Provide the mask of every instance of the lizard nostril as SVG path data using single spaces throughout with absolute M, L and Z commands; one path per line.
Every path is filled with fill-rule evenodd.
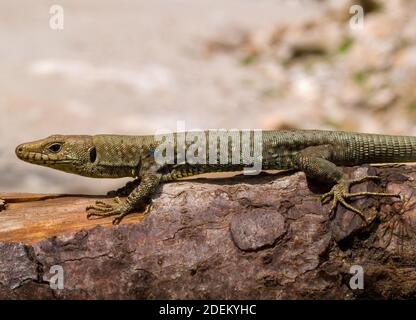
M 23 146 L 19 146 L 17 147 L 15 152 L 17 153 L 15 154 L 19 156 L 23 153 L 24 149 L 23 151 Z

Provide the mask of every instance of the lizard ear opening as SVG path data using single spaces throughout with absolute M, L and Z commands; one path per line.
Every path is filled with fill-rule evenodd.
M 90 162 L 93 163 L 96 161 L 97 154 L 96 153 L 96 149 L 97 148 L 93 147 L 89 149 Z

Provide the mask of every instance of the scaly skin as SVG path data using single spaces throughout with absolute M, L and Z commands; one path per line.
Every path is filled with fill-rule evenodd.
M 116 135 L 74 136 L 53 135 L 45 139 L 19 145 L 16 149 L 16 155 L 24 161 L 83 176 L 97 178 L 109 178 L 132 177 L 136 179 L 117 191 L 108 193 L 113 196 L 122 195 L 128 196 L 124 201 L 116 197 L 113 203 L 97 201 L 95 205 L 87 207 L 88 216 L 115 216 L 114 223 L 119 223 L 122 218 L 144 201 L 149 200 L 160 183 L 208 172 L 240 171 L 247 167 L 245 156 L 247 149 L 251 150 L 254 142 L 242 146 L 240 151 L 241 161 L 237 164 L 229 162 L 225 164 L 197 164 L 193 163 L 167 164 L 160 164 L 155 157 L 155 151 L 161 143 L 157 136 L 124 136 Z M 262 131 L 262 136 L 260 141 L 262 145 L 261 162 L 263 170 L 278 169 L 294 169 L 303 171 L 308 177 L 333 185 L 331 191 L 322 196 L 322 200 L 333 197 L 331 212 L 340 203 L 361 216 L 366 221 L 362 212 L 348 204 L 345 200 L 352 197 L 365 195 L 386 196 L 399 196 L 395 194 L 364 192 L 350 194 L 349 189 L 350 185 L 368 179 L 376 179 L 377 177 L 364 177 L 359 180 L 349 180 L 339 166 L 350 166 L 371 163 L 392 163 L 416 161 L 416 137 L 379 135 L 332 131 L 304 130 L 294 130 L 292 131 Z M 217 156 L 226 152 L 232 153 L 231 144 L 223 144 L 217 150 Z M 176 149 L 174 154 L 177 158 L 177 141 L 181 139 L 182 134 L 175 134 L 172 146 Z M 193 143 L 187 141 L 185 151 L 189 151 Z M 207 130 L 204 135 L 209 143 L 209 136 Z M 210 158 L 207 147 L 206 158 Z M 237 131 L 238 138 L 243 134 Z

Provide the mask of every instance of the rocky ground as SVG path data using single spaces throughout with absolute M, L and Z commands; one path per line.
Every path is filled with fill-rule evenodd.
M 270 0 L 252 1 L 241 0 L 219 1 L 164 0 L 148 1 L 62 1 L 65 17 L 64 30 L 54 31 L 49 28 L 49 1 L 0 2 L 0 51 L 1 55 L 0 96 L 0 191 L 97 193 L 122 185 L 122 181 L 98 183 L 94 181 L 28 165 L 17 160 L 14 155 L 14 148 L 19 142 L 43 137 L 55 133 L 115 133 L 130 134 L 151 133 L 160 128 L 175 129 L 177 120 L 185 120 L 187 128 L 307 128 L 338 129 L 397 134 L 416 134 L 416 99 L 414 88 L 416 77 L 416 21 L 412 16 L 416 8 L 416 2 L 409 0 L 274 1 Z M 349 7 L 358 3 L 365 9 L 363 29 L 351 29 Z
M 328 1 L 326 10 L 320 15 L 299 23 L 293 23 L 276 27 L 269 30 L 244 31 L 238 37 L 229 35 L 215 39 L 207 46 L 210 54 L 232 54 L 251 70 L 269 75 L 270 81 L 261 90 L 264 99 L 277 104 L 265 125 L 273 127 L 317 128 L 342 129 L 370 132 L 386 132 L 398 134 L 415 134 L 416 98 L 413 87 L 416 79 L 416 20 L 412 17 L 416 6 L 415 1 L 390 1 Z M 349 22 L 351 16 L 348 11 L 353 4 L 361 4 L 365 12 L 363 29 L 351 29 Z

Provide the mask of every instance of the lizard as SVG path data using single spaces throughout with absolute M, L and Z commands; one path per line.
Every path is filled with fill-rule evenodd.
M 186 162 L 160 163 L 157 159 L 159 149 L 166 140 L 157 135 L 53 135 L 44 139 L 21 144 L 15 150 L 17 157 L 24 161 L 74 174 L 95 178 L 113 178 L 130 177 L 134 179 L 121 188 L 107 194 L 115 198 L 109 201 L 98 201 L 86 208 L 87 218 L 114 216 L 113 224 L 117 224 L 128 214 L 138 207 L 140 203 L 148 202 L 160 184 L 203 173 L 218 172 L 232 172 L 244 170 L 247 166 L 240 158 L 240 163 L 215 161 L 207 163 L 190 163 Z M 347 202 L 348 199 L 358 196 L 400 197 L 399 194 L 371 192 L 350 193 L 350 186 L 371 179 L 378 180 L 378 176 L 365 176 L 359 179 L 351 179 L 343 172 L 342 167 L 376 163 L 395 163 L 416 161 L 416 137 L 373 134 L 338 131 L 314 130 L 263 130 L 261 134 L 261 152 L 259 156 L 263 170 L 273 170 L 292 169 L 305 172 L 306 177 L 327 184 L 331 189 L 321 197 L 322 203 L 332 198 L 332 204 L 329 211 L 330 216 L 339 204 L 356 213 L 367 223 L 364 213 Z M 172 133 L 171 147 L 173 147 L 175 160 L 179 158 L 180 152 L 189 151 L 192 145 L 188 140 L 183 151 L 179 150 L 179 133 Z M 228 157 L 231 152 L 237 150 L 230 142 L 223 147 L 215 145 L 217 156 L 222 152 L 229 152 Z M 242 147 L 238 152 L 242 155 L 245 149 L 254 147 L 254 142 Z M 203 131 L 204 137 L 209 141 L 209 131 Z M 242 138 L 242 131 L 236 131 Z M 127 196 L 122 201 L 119 196 Z

